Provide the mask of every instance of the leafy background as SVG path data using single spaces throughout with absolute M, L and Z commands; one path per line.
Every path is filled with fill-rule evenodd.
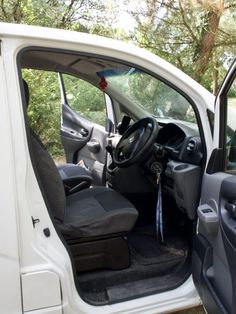
M 6 22 L 21 23 L 67 29 L 83 32 L 91 33 L 124 40 L 145 48 L 165 59 L 185 72 L 215 94 L 227 70 L 235 55 L 236 47 L 236 0 L 143 0 L 139 1 L 131 0 L 23 0 L 1 0 L 0 5 L 0 20 Z M 43 142 L 53 155 L 57 156 L 63 153 L 59 138 L 60 116 L 60 102 L 58 89 L 57 78 L 54 73 L 39 73 L 30 70 L 24 72 L 24 76 L 29 83 L 31 92 L 31 99 L 29 109 L 29 118 L 32 126 L 40 136 Z M 86 116 L 97 114 L 98 120 L 102 122 L 103 114 L 99 98 L 94 91 L 94 112 L 88 112 L 86 105 L 86 99 L 80 99 L 79 112 Z

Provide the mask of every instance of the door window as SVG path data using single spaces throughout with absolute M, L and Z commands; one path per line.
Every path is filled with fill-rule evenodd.
M 225 170 L 227 171 L 231 171 L 235 172 L 236 170 L 236 78 L 234 78 L 234 80 L 232 84 L 228 90 L 226 97 L 227 113 L 226 112 L 227 119 L 225 137 Z
M 78 113 L 83 117 L 95 123 L 100 125 L 105 126 L 106 116 L 106 109 L 104 93 L 93 85 L 85 81 L 73 76 L 65 74 L 62 74 L 64 85 L 67 103 L 72 109 Z

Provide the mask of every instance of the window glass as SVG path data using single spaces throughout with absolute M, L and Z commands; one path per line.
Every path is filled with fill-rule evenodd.
M 226 166 L 226 171 L 236 170 L 236 78 L 235 78 L 227 94 L 227 122 L 225 139 L 226 159 L 225 168 Z
M 101 90 L 89 83 L 76 77 L 71 76 L 66 74 L 62 74 L 63 78 L 66 94 L 67 101 L 69 106 L 75 111 L 85 118 L 95 123 L 105 126 L 106 114 L 106 110 L 104 93 Z
M 127 68 L 115 70 L 98 72 L 98 75 L 105 78 L 107 82 L 113 89 L 117 90 L 137 105 L 141 107 L 149 113 L 158 118 L 163 118 L 179 120 L 196 123 L 196 118 L 192 107 L 188 101 L 181 94 L 171 87 L 154 77 L 137 69 L 126 67 Z

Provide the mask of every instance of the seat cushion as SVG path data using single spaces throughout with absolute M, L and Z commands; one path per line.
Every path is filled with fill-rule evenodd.
M 88 237 L 101 236 L 119 233 L 126 233 L 132 229 L 138 216 L 138 212 L 128 200 L 118 193 L 111 189 L 104 187 L 96 187 L 84 190 L 72 195 L 67 198 L 66 211 L 63 223 L 59 226 L 63 234 L 68 238 Z

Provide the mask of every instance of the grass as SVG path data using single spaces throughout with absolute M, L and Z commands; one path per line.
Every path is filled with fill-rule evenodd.
M 66 159 L 65 156 L 61 156 L 59 157 L 55 157 L 53 158 L 56 165 L 58 166 L 66 163 Z

